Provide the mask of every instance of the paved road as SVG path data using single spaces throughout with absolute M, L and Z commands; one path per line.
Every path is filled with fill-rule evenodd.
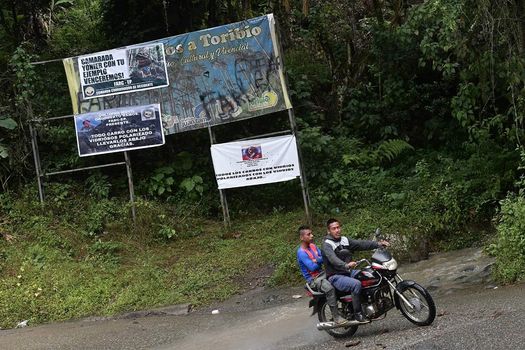
M 254 291 L 217 306 L 221 312 L 217 315 L 212 315 L 210 310 L 200 310 L 184 316 L 156 316 L 106 320 L 85 320 L 0 331 L 0 349 L 156 349 L 160 350 L 229 349 L 294 349 L 298 350 L 339 349 L 525 349 L 525 337 L 522 332 L 525 325 L 525 284 L 495 287 L 485 282 L 476 284 L 463 284 L 463 288 L 441 289 L 435 280 L 435 299 L 439 315 L 430 327 L 416 327 L 393 309 L 385 319 L 360 328 L 352 339 L 337 340 L 315 329 L 316 317 L 309 317 L 306 298 L 292 299 L 291 295 L 302 292 L 300 288 L 272 291 Z M 471 261 L 465 271 L 483 270 L 484 262 L 478 266 Z M 458 284 L 468 278 L 459 276 Z M 453 259 L 447 257 L 447 261 L 453 264 Z M 428 261 L 421 264 L 430 265 Z

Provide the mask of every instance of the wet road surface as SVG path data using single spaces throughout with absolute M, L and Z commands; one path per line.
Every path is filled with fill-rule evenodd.
M 351 339 L 334 339 L 326 333 L 316 330 L 317 316 L 309 317 L 308 300 L 301 287 L 276 290 L 256 289 L 208 309 L 204 309 L 178 316 L 156 316 L 142 317 L 132 314 L 125 318 L 104 320 L 100 319 L 83 320 L 0 331 L 0 349 L 130 349 L 188 350 L 199 349 L 295 349 L 299 350 L 340 349 L 525 349 L 522 329 L 525 324 L 525 285 L 497 286 L 490 281 L 489 274 L 492 260 L 482 254 L 478 248 L 450 253 L 435 255 L 428 260 L 406 266 L 401 269 L 404 277 L 416 280 L 431 290 L 438 310 L 438 316 L 432 325 L 427 327 L 417 327 L 404 318 L 397 310 L 391 310 L 385 319 L 360 327 Z M 211 315 L 211 309 L 219 309 L 219 314 Z M 297 300 L 291 297 L 298 294 L 304 295 Z

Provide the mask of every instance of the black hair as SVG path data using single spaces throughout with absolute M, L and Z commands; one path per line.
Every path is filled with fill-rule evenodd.
M 329 218 L 331 219 L 328 219 L 326 223 L 326 227 L 329 228 L 330 225 L 335 222 L 340 223 L 340 221 L 334 218 Z
M 301 225 L 298 229 L 298 233 L 301 237 L 303 231 L 307 230 L 311 230 L 311 227 L 307 225 Z

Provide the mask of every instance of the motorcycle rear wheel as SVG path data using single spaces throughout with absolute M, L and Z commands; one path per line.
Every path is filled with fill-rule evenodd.
M 327 333 L 336 338 L 341 338 L 350 337 L 357 331 L 358 325 L 337 328 L 325 330 Z M 320 306 L 319 304 L 318 313 L 318 318 L 320 322 L 328 322 L 333 321 L 333 317 L 330 308 L 325 300 Z
M 419 326 L 425 326 L 429 325 L 434 321 L 436 314 L 436 308 L 433 299 L 426 289 L 418 284 L 413 284 L 400 291 L 405 298 L 412 304 L 412 308 L 399 298 L 399 304 L 401 313 L 411 322 Z

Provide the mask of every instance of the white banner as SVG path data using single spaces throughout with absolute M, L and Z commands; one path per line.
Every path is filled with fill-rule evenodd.
M 150 45 L 129 47 L 125 49 L 118 49 L 81 56 L 77 58 L 78 72 L 83 99 L 87 99 L 152 89 L 169 86 L 163 43 L 158 43 Z
M 222 189 L 257 185 L 291 180 L 300 176 L 300 172 L 297 148 L 295 136 L 283 136 L 234 142 L 221 144 L 216 144 L 211 146 L 211 152 L 218 188 Z

